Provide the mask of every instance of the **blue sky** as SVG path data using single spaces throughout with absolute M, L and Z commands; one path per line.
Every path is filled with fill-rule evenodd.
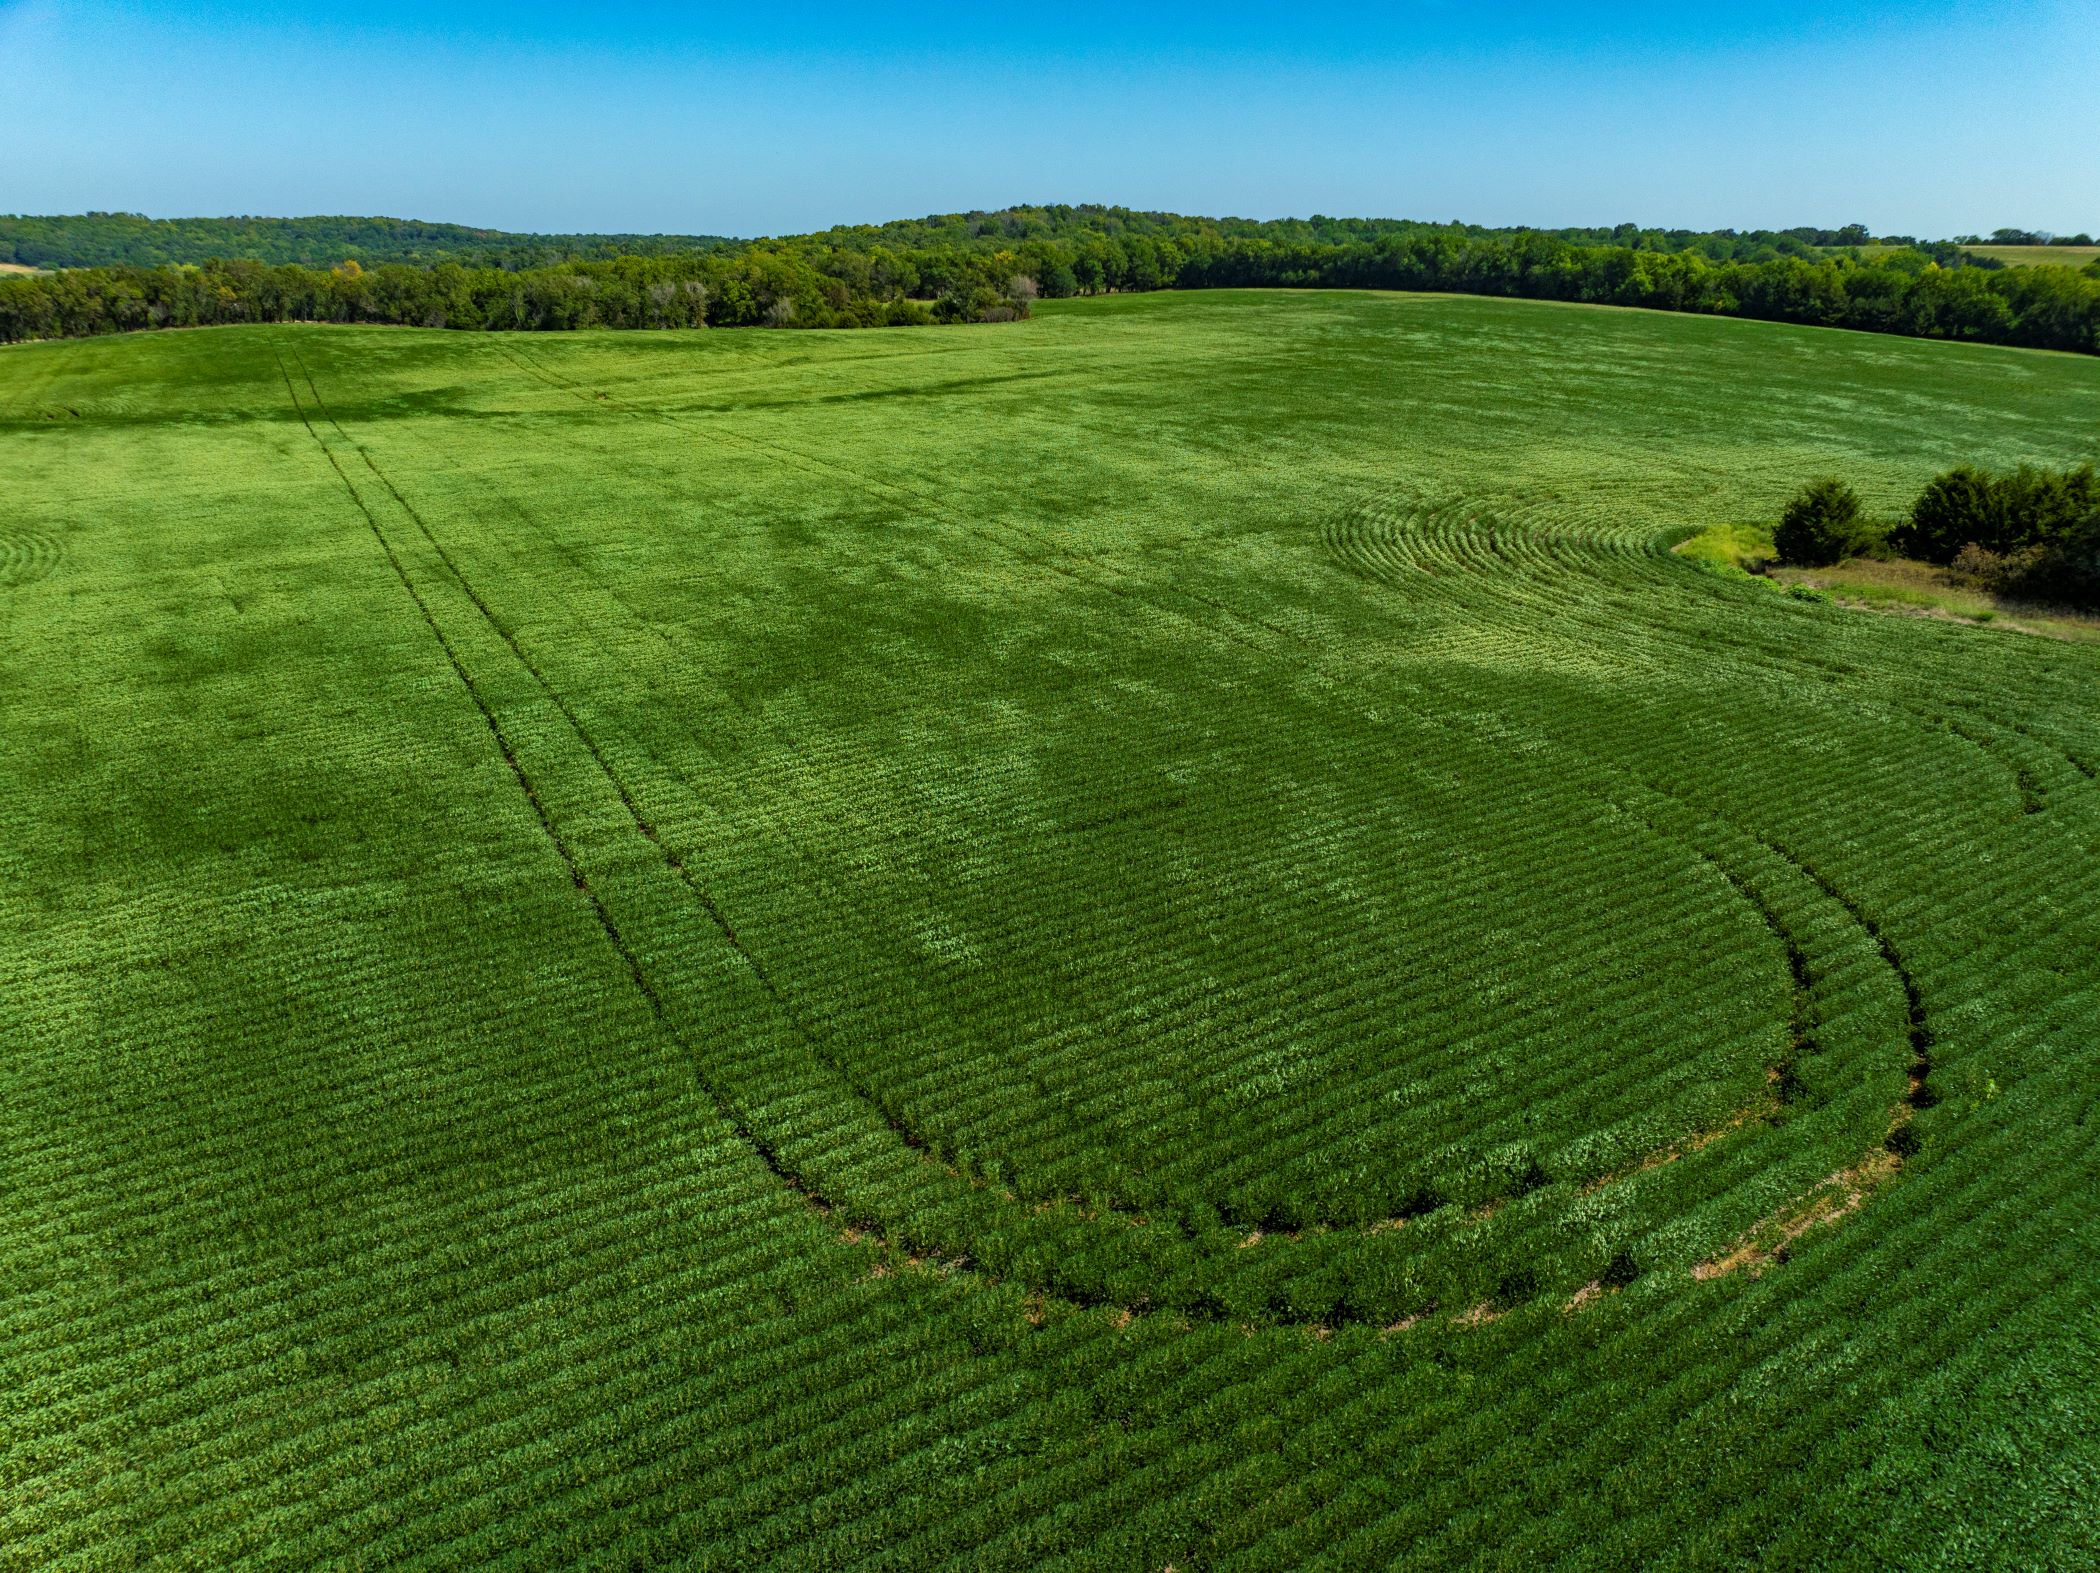
M 909 7 L 366 3 L 333 7 L 0 0 L 0 210 L 132 209 L 156 215 L 378 213 L 523 229 L 772 233 L 1025 201 L 1091 201 L 1255 218 L 1316 212 L 1552 225 L 1622 221 L 1709 228 L 1864 222 L 1877 231 L 1940 235 L 2007 225 L 2100 230 L 2100 0 L 1797 5 L 1408 3 L 1361 9 L 1243 5 Z

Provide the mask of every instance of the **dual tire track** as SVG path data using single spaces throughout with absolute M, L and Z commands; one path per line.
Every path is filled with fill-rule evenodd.
M 302 398 L 289 368 L 280 363 L 288 393 L 299 418 L 351 498 L 485 722 L 500 753 L 554 851 L 658 1023 L 683 1050 L 715 1107 L 779 1180 L 829 1213 L 835 1205 L 822 1178 L 812 1178 L 810 1141 L 780 1140 L 763 1115 L 754 1118 L 748 1102 L 709 1069 L 706 1034 L 694 1031 L 693 1020 L 722 1026 L 720 1001 L 694 1003 L 664 949 L 644 949 L 630 939 L 630 925 L 589 872 L 601 853 L 618 854 L 618 841 L 638 835 L 650 846 L 659 875 L 676 883 L 675 902 L 704 911 L 734 964 L 701 969 L 700 976 L 712 985 L 724 981 L 725 969 L 756 989 L 793 1036 L 809 1037 L 807 1026 L 794 1020 L 794 1007 L 738 936 L 713 897 L 636 801 L 583 723 L 476 589 L 425 520 L 371 456 L 333 419 L 301 358 L 293 351 L 307 395 Z M 911 1150 L 899 1156 L 917 1173 L 900 1173 L 894 1164 L 881 1165 L 910 1192 L 923 1189 L 940 1164 L 838 1066 L 826 1065 L 837 1092 L 850 1093 L 884 1129 L 883 1135 Z M 527 677 L 516 696 L 494 693 L 484 662 L 470 660 L 458 628 L 449 633 L 433 602 L 432 584 L 418 585 L 418 573 L 451 595 L 494 659 Z M 1795 973 L 1797 1022 L 1802 1013 L 1807 960 L 1795 938 L 1742 880 L 1710 852 L 1696 848 L 1779 935 Z M 1057 1281 L 1059 1274 L 1021 1275 L 1031 1288 L 1084 1304 L 1117 1303 L 1093 1284 Z M 967 1210 L 984 1222 L 1000 1222 L 983 1214 L 1010 1213 L 1017 1199 L 985 1197 L 983 1184 L 949 1171 L 950 1188 L 977 1193 Z M 1029 561 L 1103 588 L 1151 602 L 1142 592 L 1018 551 Z M 577 800 L 572 786 L 550 791 L 547 781 L 580 776 L 596 779 L 598 804 Z M 1882 950 L 1912 1002 L 1916 1024 L 1923 1024 L 1915 984 L 1885 941 Z M 505 722 L 519 701 L 545 712 L 544 728 Z M 395 533 L 408 537 L 411 551 L 418 536 L 431 564 L 412 573 Z M 898 1240 L 907 1249 L 939 1250 L 950 1230 L 935 1228 L 931 1238 Z M 551 384 L 586 400 L 589 394 L 513 356 L 509 357 Z M 885 487 L 921 506 L 937 506 L 905 486 Z M 1809 874 L 1824 895 L 1859 914 L 1823 880 Z M 739 1030 L 748 1030 L 751 1012 L 731 1006 Z M 547 756 L 554 751 L 577 755 L 566 769 Z M 881 1224 L 863 1209 L 849 1210 L 852 1221 Z M 1014 548 L 979 527 L 971 532 L 1010 551 Z M 834 1142 L 842 1133 L 835 1124 L 814 1138 Z M 802 1045 L 812 1060 L 825 1058 L 812 1041 Z M 619 867 L 623 881 L 634 873 L 631 857 Z M 1260 638 L 1250 630 L 1233 630 L 1250 645 Z M 1767 845 L 1767 849 L 1800 871 L 1804 866 Z M 1178 1307 L 1188 1316 L 1204 1312 L 1200 1303 Z M 797 467 L 828 470 L 834 467 L 812 460 Z M 743 444 L 772 457 L 770 444 Z M 807 461 L 809 456 L 786 454 L 780 462 Z M 849 1132 L 864 1146 L 868 1131 Z M 840 1191 L 857 1192 L 863 1186 L 848 1183 Z M 602 799 L 609 790 L 617 815 Z M 800 1147 L 800 1155 L 783 1152 L 784 1146 Z M 1260 625 L 1272 638 L 1283 632 Z

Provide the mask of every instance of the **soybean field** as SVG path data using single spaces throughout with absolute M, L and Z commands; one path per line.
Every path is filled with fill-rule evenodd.
M 512 334 L 253 326 L 0 349 L 0 1566 L 1405 1567 L 2093 1567 L 2100 1541 L 2100 646 L 1841 608 L 1673 554 L 1709 525 L 1768 520 L 1805 477 L 1836 472 L 1891 512 L 1948 464 L 2067 464 L 2100 455 L 2100 366 L 2091 359 L 1697 317 L 1444 296 L 1226 292 L 1048 302 L 1022 324 L 933 330 Z

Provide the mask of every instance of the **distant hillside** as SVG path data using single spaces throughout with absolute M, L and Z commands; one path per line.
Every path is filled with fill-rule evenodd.
M 579 259 L 599 259 L 625 255 L 673 255 L 707 251 L 724 244 L 722 237 L 665 235 L 535 235 L 386 217 L 212 218 L 150 219 L 136 213 L 97 213 L 58 216 L 0 216 L 0 262 L 43 268 L 196 264 L 218 258 L 329 267 L 343 262 L 432 264 L 446 262 L 517 269 Z
M 1983 258 L 2009 266 L 2053 266 L 2084 267 L 2100 261 L 2100 245 L 2068 244 L 1991 245 L 1967 245 L 1962 248 L 1970 257 Z

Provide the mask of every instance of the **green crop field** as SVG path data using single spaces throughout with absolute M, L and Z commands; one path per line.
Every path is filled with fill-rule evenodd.
M 2100 246 L 2052 245 L 2012 245 L 1970 244 L 1959 248 L 1969 255 L 1991 259 L 2012 267 L 2047 265 L 2081 268 L 2100 260 Z M 1871 261 L 1909 248 L 1891 244 L 1875 243 L 1855 248 L 1829 248 L 1833 252 L 1845 249 L 1855 249 Z
M 1970 254 L 1992 258 L 2012 266 L 2052 265 L 2082 267 L 2100 260 L 2100 246 L 2053 245 L 2003 246 L 1982 244 L 1963 247 Z
M 0 349 L 0 1566 L 748 1566 L 2077 1568 L 2100 1558 L 2100 646 L 1833 607 L 1672 554 L 1696 530 L 1769 520 L 1805 476 L 1840 472 L 1889 512 L 1944 466 L 2093 458 L 2100 362 L 2063 356 L 1605 308 L 1344 293 L 1127 296 L 1047 305 L 1028 323 L 938 330 L 527 335 L 258 326 Z

